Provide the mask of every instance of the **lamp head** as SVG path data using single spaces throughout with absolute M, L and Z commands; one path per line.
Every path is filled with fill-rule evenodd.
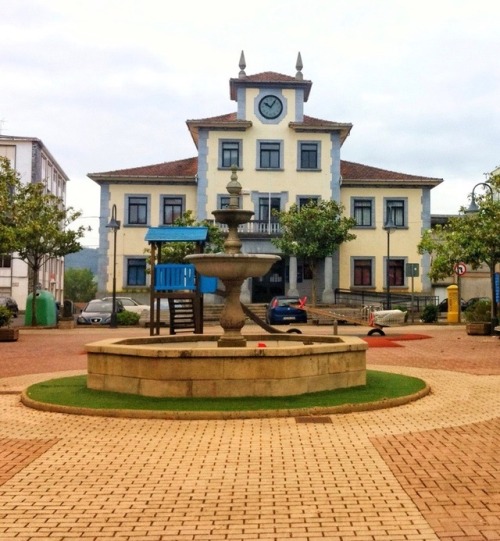
M 477 205 L 474 195 L 472 195 L 471 200 L 471 202 L 469 206 L 465 211 L 465 213 L 474 213 L 478 212 L 479 208 Z
M 108 228 L 112 229 L 116 231 L 120 229 L 121 223 L 120 221 L 116 219 L 117 209 L 115 203 L 112 208 L 111 218 L 109 222 L 106 226 L 106 228 Z
M 388 215 L 387 220 L 384 226 L 384 229 L 390 232 L 391 231 L 397 228 L 396 227 L 392 215 L 391 211 Z

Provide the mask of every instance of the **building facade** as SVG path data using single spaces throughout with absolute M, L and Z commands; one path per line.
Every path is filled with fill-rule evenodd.
M 36 138 L 0 135 L 0 156 L 8 158 L 13 169 L 17 171 L 23 183 L 43 182 L 47 191 L 61 198 L 66 205 L 66 187 L 69 179 L 42 141 Z M 27 264 L 19 259 L 15 254 L 0 254 L 0 295 L 12 296 L 17 302 L 20 310 L 24 310 L 29 292 L 29 269 Z M 57 301 L 63 302 L 64 272 L 64 258 L 51 258 L 42 268 L 39 275 L 39 283 L 40 289 L 46 290 L 53 294 Z
M 418 263 L 420 272 L 412 282 L 415 292 L 431 292 L 426 271 L 429 267 L 429 257 L 419 255 L 417 249 L 423 230 L 431 226 L 430 204 L 432 188 L 440 184 L 442 179 L 400 173 L 342 160 L 341 151 L 352 129 L 352 124 L 315 118 L 305 114 L 313 83 L 303 78 L 300 52 L 296 64 L 296 73 L 292 77 L 271 71 L 247 76 L 244 56 L 242 52 L 238 77 L 229 80 L 229 98 L 236 104 L 233 111 L 216 117 L 187 120 L 187 126 L 197 152 L 193 158 L 136 168 L 88 174 L 101 187 L 101 207 L 99 291 L 110 291 L 112 279 L 113 243 L 112 232 L 104 227 L 110 220 L 112 206 L 116 205 L 121 227 L 117 234 L 116 255 L 116 283 L 119 290 L 133 291 L 148 287 L 144 235 L 149 226 L 169 225 L 186 210 L 192 210 L 197 220 L 212 219 L 211 211 L 228 205 L 227 187 L 234 164 L 243 188 L 240 207 L 254 211 L 253 220 L 241 230 L 244 253 L 278 253 L 270 240 L 280 232 L 273 210 L 287 210 L 292 203 L 303 205 L 312 200 L 336 200 L 345 206 L 345 214 L 356 218 L 356 239 L 341 246 L 338 252 L 325 259 L 318 287 L 323 303 L 333 303 L 335 289 L 385 291 L 389 277 L 391 291 L 410 292 L 410 281 L 406 273 L 407 263 Z M 275 294 L 310 294 L 311 278 L 303 262 L 293 257 L 283 257 L 264 278 L 246 280 L 241 297 L 244 302 L 266 302 Z M 390 218 L 394 226 L 390 233 L 384 228 Z M 386 251 L 390 240 L 391 252 Z

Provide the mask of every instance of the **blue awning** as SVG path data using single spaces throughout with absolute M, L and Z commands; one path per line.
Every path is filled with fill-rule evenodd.
M 207 239 L 208 231 L 208 227 L 198 227 L 168 226 L 161 226 L 157 227 L 150 227 L 146 234 L 145 239 L 148 243 L 159 242 L 205 242 Z

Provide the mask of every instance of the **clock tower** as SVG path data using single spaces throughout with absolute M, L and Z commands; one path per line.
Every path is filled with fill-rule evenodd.
M 295 77 L 273 72 L 263 72 L 258 74 L 247 76 L 245 71 L 246 65 L 245 56 L 242 50 L 239 65 L 240 70 L 238 77 L 230 79 L 230 98 L 237 102 L 237 120 L 256 121 L 263 124 L 279 124 L 285 120 L 289 122 L 303 122 L 304 103 L 308 100 L 312 82 L 303 79 L 302 70 L 303 66 L 300 51 L 297 56 L 296 66 L 296 73 Z

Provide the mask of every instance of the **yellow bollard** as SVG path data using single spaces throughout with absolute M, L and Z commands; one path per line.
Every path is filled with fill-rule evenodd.
M 447 323 L 459 323 L 459 290 L 458 286 L 453 284 L 448 287 L 447 288 L 448 302 Z

